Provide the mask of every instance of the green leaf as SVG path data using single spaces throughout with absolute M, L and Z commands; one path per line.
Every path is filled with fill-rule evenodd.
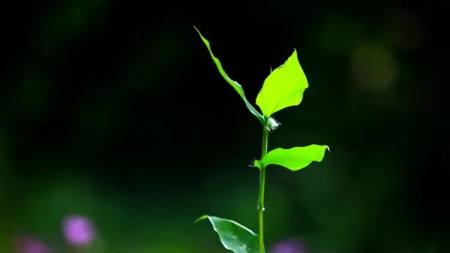
M 241 85 L 237 82 L 231 79 L 228 75 L 223 68 L 221 63 L 219 59 L 213 54 L 209 41 L 202 35 L 198 29 L 194 26 L 194 27 L 198 33 L 203 42 L 209 51 L 210 55 L 216 66 L 219 72 L 225 80 L 226 81 L 231 85 L 241 98 L 244 102 L 248 110 L 255 116 L 256 116 L 259 121 L 263 123 L 264 119 L 263 115 L 257 111 L 247 99 L 245 95 L 244 91 Z
M 218 235 L 221 242 L 225 248 L 235 253 L 258 253 L 259 246 L 258 245 L 258 235 L 251 231 L 251 230 L 232 220 L 220 218 L 218 217 L 205 215 L 196 220 L 196 222 L 201 220 L 208 219 L 212 225 L 214 230 Z
M 260 108 L 264 116 L 268 118 L 276 112 L 291 106 L 299 105 L 302 100 L 304 91 L 308 86 L 307 80 L 298 60 L 296 50 L 294 50 L 293 54 L 289 57 L 285 63 L 271 72 L 265 80 L 262 88 L 257 96 L 256 103 Z
M 325 145 L 318 145 L 314 144 L 309 146 L 301 147 L 296 147 L 288 149 L 278 148 L 274 149 L 269 152 L 260 160 L 255 160 L 254 165 L 259 168 L 265 167 L 269 165 L 277 165 L 282 166 L 292 171 L 296 171 L 304 168 L 314 161 L 321 162 L 325 154 L 325 150 L 329 150 L 329 147 Z

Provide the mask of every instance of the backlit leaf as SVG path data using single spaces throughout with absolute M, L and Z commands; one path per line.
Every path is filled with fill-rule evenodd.
M 299 105 L 302 100 L 304 91 L 308 86 L 307 80 L 298 60 L 296 50 L 294 50 L 293 54 L 289 57 L 285 63 L 271 72 L 265 80 L 262 88 L 257 96 L 256 103 L 260 108 L 264 116 L 268 118 L 276 112 L 290 106 Z
M 269 165 L 278 165 L 286 168 L 292 171 L 296 171 L 307 167 L 310 163 L 314 162 L 321 162 L 325 154 L 325 150 L 329 150 L 329 147 L 325 145 L 318 145 L 314 144 L 309 146 L 301 147 L 296 147 L 288 149 L 278 148 L 274 149 L 269 152 L 260 160 L 255 160 L 254 165 L 259 168 L 265 167 Z

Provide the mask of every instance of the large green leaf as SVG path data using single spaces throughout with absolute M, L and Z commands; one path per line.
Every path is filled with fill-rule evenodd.
M 225 248 L 235 253 L 258 253 L 259 246 L 258 245 L 258 235 L 251 231 L 251 230 L 232 220 L 220 218 L 218 217 L 205 215 L 201 217 L 196 221 L 208 219 L 212 225 L 214 230 L 218 235 L 221 242 Z
M 329 150 L 329 147 L 325 145 L 318 145 L 314 144 L 309 146 L 301 147 L 296 147 L 288 149 L 278 148 L 274 149 L 269 152 L 260 160 L 255 160 L 254 165 L 259 168 L 265 167 L 269 165 L 277 165 L 282 166 L 292 171 L 296 171 L 304 168 L 314 161 L 321 162 L 324 156 L 326 150 Z
M 211 49 L 210 43 L 200 32 L 196 27 L 194 27 L 197 31 L 200 37 L 205 45 L 209 51 L 210 55 L 216 66 L 219 72 L 225 80 L 226 81 L 230 84 L 239 95 L 244 102 L 247 108 L 260 122 L 264 123 L 264 118 L 262 114 L 257 111 L 247 99 L 245 95 L 244 91 L 241 85 L 237 82 L 231 79 L 228 75 L 223 68 L 221 63 L 219 59 L 214 55 Z
M 268 118 L 274 113 L 287 107 L 298 105 L 302 100 L 304 91 L 308 86 L 307 80 L 298 60 L 296 50 L 294 50 L 293 54 L 289 57 L 285 63 L 271 72 L 265 80 L 262 88 L 257 96 L 256 103 L 260 108 L 264 115 Z

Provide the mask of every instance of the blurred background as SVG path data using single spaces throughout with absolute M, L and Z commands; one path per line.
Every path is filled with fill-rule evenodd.
M 449 107 L 444 104 L 444 87 L 449 82 L 444 60 L 448 55 L 445 21 L 449 10 L 447 1 L 307 1 L 145 2 L 98 0 L 9 2 L 2 4 L 1 29 L 2 36 L 0 90 L 0 252 L 40 253 L 57 252 L 142 252 L 173 253 L 226 252 L 207 223 L 193 224 L 194 219 L 205 213 L 234 219 L 256 231 L 257 170 L 248 166 L 259 155 L 261 126 L 247 111 L 239 97 L 220 76 L 191 25 L 196 25 L 209 40 L 230 76 L 243 85 L 249 100 L 253 101 L 270 69 L 279 66 L 296 49 L 310 85 L 300 106 L 279 112 L 276 117 L 283 125 L 271 135 L 270 147 L 290 147 L 326 143 L 331 149 L 324 160 L 296 173 L 273 167 L 268 172 L 266 206 L 267 246 L 271 253 L 449 252 L 450 229 L 448 188 L 449 168 Z

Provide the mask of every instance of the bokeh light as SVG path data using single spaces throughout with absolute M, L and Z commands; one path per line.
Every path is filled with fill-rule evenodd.
M 382 93 L 388 90 L 395 80 L 397 72 L 397 65 L 392 52 L 386 47 L 380 44 L 374 43 L 364 43 L 354 49 L 351 56 L 351 72 L 356 84 L 365 90 L 370 91 L 368 92 Z
M 279 242 L 271 248 L 270 253 L 309 253 L 306 248 L 304 244 L 300 241 L 295 239 L 288 239 Z
M 19 239 L 16 244 L 16 249 L 17 253 L 49 253 L 51 252 L 47 245 L 42 241 L 36 238 L 29 236 Z
M 63 228 L 64 236 L 66 240 L 70 245 L 78 247 L 82 246 L 86 246 L 91 244 L 95 237 L 95 230 L 93 225 L 90 219 L 84 216 L 76 215 L 72 215 L 65 218 L 63 222 Z

